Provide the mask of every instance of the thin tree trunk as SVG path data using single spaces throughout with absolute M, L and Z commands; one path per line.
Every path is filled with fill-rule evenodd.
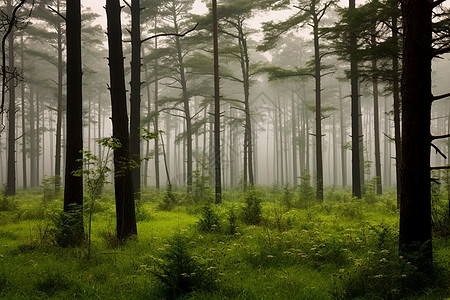
M 61 143 L 62 133 L 62 129 L 63 91 L 63 74 L 64 70 L 63 61 L 63 53 L 62 32 L 62 28 L 60 20 L 58 18 L 57 32 L 58 38 L 57 36 L 58 66 L 58 79 L 57 84 L 58 88 L 57 95 L 57 117 L 56 128 L 55 163 L 55 182 L 54 187 L 56 192 L 60 192 L 61 178 L 61 152 L 62 148 Z M 60 0 L 57 0 L 57 11 L 60 12 Z
M 16 194 L 16 161 L 15 157 L 16 147 L 15 143 L 16 117 L 15 90 L 15 83 L 16 79 L 14 75 L 14 39 L 14 28 L 10 33 L 8 37 L 8 74 L 4 75 L 8 77 L 9 104 L 8 111 L 8 149 L 7 184 L 6 195 L 12 196 Z M 8 15 L 11 16 L 12 14 L 13 8 L 10 0 L 7 0 L 7 7 Z
M 22 162 L 23 189 L 27 189 L 28 185 L 27 176 L 27 166 L 26 143 L 26 135 L 30 134 L 26 132 L 26 123 L 25 118 L 26 120 L 25 107 L 25 84 L 23 80 L 21 83 L 21 107 L 22 121 L 21 119 L 22 125 L 22 158 L 23 164 Z M 21 69 L 24 70 L 24 45 L 23 34 L 21 37 Z
M 357 51 L 356 36 L 353 32 L 350 35 L 350 56 L 351 64 L 350 68 L 351 78 L 351 108 L 352 130 L 352 195 L 360 199 L 362 197 L 361 182 L 361 170 L 360 151 L 360 129 L 359 125 L 360 115 L 359 90 L 358 85 L 358 69 L 356 51 Z M 349 12 L 355 10 L 355 0 L 349 0 Z
M 374 112 L 374 131 L 375 139 L 374 137 L 375 143 L 375 166 L 376 174 L 375 172 L 376 180 L 376 191 L 377 195 L 381 195 L 382 193 L 381 163 L 380 142 L 380 137 L 379 112 L 379 108 L 378 85 L 378 80 L 375 76 L 372 79 L 373 90 Z M 372 62 L 372 68 L 376 71 L 377 65 L 375 58 Z
M 130 109 L 130 155 L 134 162 L 134 166 L 132 170 L 132 177 L 135 199 L 139 199 L 141 190 L 140 173 L 141 173 L 140 162 L 141 155 L 140 152 L 140 119 L 141 111 L 140 107 L 141 101 L 141 45 L 140 22 L 140 0 L 131 0 L 131 21 L 132 25 L 131 34 L 131 45 L 132 49 L 131 60 L 131 86 Z
M 214 65 L 214 123 L 214 150 L 215 172 L 215 203 L 219 205 L 222 201 L 222 194 L 221 171 L 221 156 L 220 133 L 220 89 L 219 66 L 218 29 L 218 21 L 217 2 L 216 0 L 212 0 L 213 24 Z

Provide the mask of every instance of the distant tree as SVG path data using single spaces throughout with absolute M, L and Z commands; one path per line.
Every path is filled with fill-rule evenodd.
M 312 76 L 315 81 L 315 114 L 316 118 L 315 129 L 316 153 L 316 196 L 319 201 L 323 201 L 323 174 L 322 143 L 322 114 L 321 107 L 322 103 L 321 96 L 322 90 L 321 79 L 324 75 L 321 71 L 326 67 L 321 64 L 324 53 L 321 53 L 320 41 L 324 34 L 321 30 L 321 23 L 324 16 L 330 6 L 334 5 L 334 1 L 311 0 L 309 1 L 301 1 L 297 7 L 300 11 L 287 20 L 277 24 L 270 22 L 264 23 L 264 30 L 266 34 L 264 38 L 264 44 L 258 48 L 262 50 L 275 46 L 276 41 L 279 39 L 279 35 L 293 28 L 298 24 L 311 26 L 313 30 L 314 56 L 309 68 L 301 70 L 296 70 L 287 72 L 282 70 L 271 70 L 272 74 L 279 77 L 302 76 Z
M 133 161 L 130 156 L 129 149 L 128 115 L 127 116 L 126 94 L 124 68 L 124 61 L 122 45 L 121 10 L 119 0 L 106 0 L 107 25 L 109 54 L 110 80 L 110 86 L 112 113 L 113 136 L 120 144 L 114 151 L 114 181 L 116 204 L 116 232 L 118 240 L 124 242 L 129 238 L 137 234 L 134 194 L 131 172 Z

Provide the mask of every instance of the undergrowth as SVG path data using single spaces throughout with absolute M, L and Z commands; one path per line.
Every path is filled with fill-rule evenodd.
M 433 242 L 435 254 L 435 273 L 431 276 L 424 276 L 409 262 L 398 254 L 398 210 L 396 206 L 395 193 L 358 200 L 345 191 L 327 190 L 323 204 L 316 204 L 306 176 L 295 190 L 288 186 L 271 190 L 255 187 L 244 193 L 236 191 L 224 192 L 222 205 L 210 204 L 210 196 L 194 202 L 177 188 L 166 190 L 144 190 L 138 206 L 138 239 L 121 245 L 114 242 L 114 198 L 107 190 L 99 197 L 92 212 L 92 253 L 87 257 L 85 245 L 63 248 L 58 246 L 62 226 L 57 222 L 63 206 L 59 197 L 44 202 L 41 194 L 20 193 L 14 200 L 14 205 L 0 212 L 0 298 L 9 299 L 96 299 L 177 299 L 356 299 L 443 299 L 449 296 L 450 262 L 450 244 L 444 231 L 437 232 Z M 440 220 L 448 202 L 440 191 L 433 201 L 439 207 L 433 220 Z

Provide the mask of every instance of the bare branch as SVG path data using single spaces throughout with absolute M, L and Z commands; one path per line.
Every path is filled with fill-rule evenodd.
M 170 36 L 183 37 L 185 36 L 196 29 L 198 27 L 199 23 L 197 23 L 194 27 L 184 33 L 180 34 L 174 33 L 167 33 L 157 34 L 146 38 L 142 40 L 141 39 L 141 43 L 143 43 L 152 39 L 165 36 Z
M 449 97 L 450 97 L 450 93 L 446 93 L 446 94 L 439 95 L 437 96 L 433 96 L 432 100 L 434 101 L 443 99 Z
M 448 134 L 444 135 L 432 136 L 431 139 L 434 140 L 441 139 L 450 138 L 450 134 Z
M 450 169 L 450 165 L 446 165 L 448 166 L 438 166 L 430 167 L 431 170 L 447 169 Z
M 435 149 L 437 154 L 439 154 L 445 159 L 447 159 L 447 157 L 437 146 L 432 143 L 431 142 L 431 146 Z
M 65 21 L 67 21 L 65 16 L 63 15 L 59 12 L 50 6 L 48 4 L 47 8 L 49 9 L 60 17 Z

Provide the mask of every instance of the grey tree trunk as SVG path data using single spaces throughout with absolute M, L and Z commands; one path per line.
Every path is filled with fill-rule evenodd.
M 140 152 L 140 119 L 141 111 L 140 113 L 141 95 L 141 50 L 140 17 L 141 8 L 140 7 L 140 0 L 131 0 L 131 16 L 132 20 L 131 37 L 132 54 L 131 55 L 131 86 L 130 109 L 130 153 L 135 165 L 132 170 L 132 177 L 135 200 L 140 198 L 141 187 L 140 172 L 141 174 L 140 160 L 141 156 Z

